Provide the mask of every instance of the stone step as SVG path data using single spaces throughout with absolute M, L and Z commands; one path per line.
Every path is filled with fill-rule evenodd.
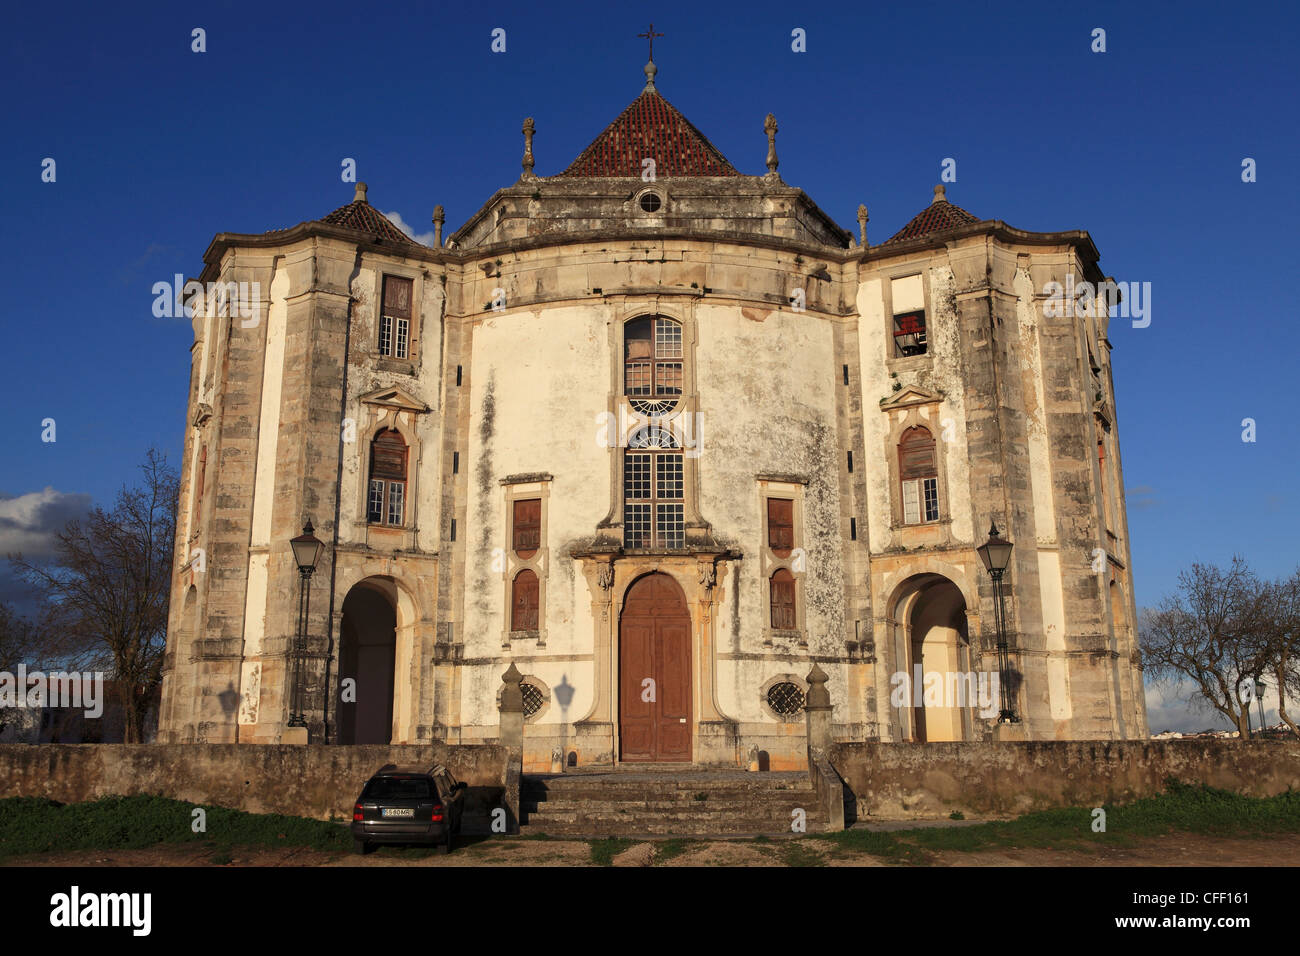
M 790 821 L 737 817 L 723 820 L 706 819 L 670 820 L 642 818 L 624 821 L 580 820 L 565 821 L 543 820 L 528 823 L 521 830 L 522 835 L 543 834 L 550 836 L 571 836 L 589 838 L 656 836 L 729 836 L 782 835 L 791 834 Z M 821 832 L 825 829 L 822 819 L 810 815 L 805 822 L 807 834 Z
M 552 823 L 619 824 L 653 822 L 702 822 L 729 823 L 745 820 L 784 824 L 794 819 L 790 808 L 770 811 L 756 808 L 700 812 L 647 811 L 622 813 L 615 811 L 577 811 L 565 810 L 532 812 L 527 815 L 525 822 L 528 826 L 542 826 Z M 801 808 L 806 810 L 805 819 L 811 819 L 816 816 L 811 808 Z
M 789 792 L 781 794 L 779 799 L 766 798 L 757 799 L 752 795 L 712 794 L 708 800 L 701 801 L 685 796 L 675 799 L 622 799 L 618 800 L 573 798 L 568 797 L 541 799 L 521 798 L 521 804 L 529 812 L 571 810 L 598 810 L 606 808 L 617 811 L 670 811 L 733 810 L 767 806 L 791 808 L 800 807 L 807 809 L 818 805 L 816 793 L 810 789 L 804 792 Z

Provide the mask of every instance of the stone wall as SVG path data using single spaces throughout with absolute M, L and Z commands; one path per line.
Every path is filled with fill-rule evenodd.
M 386 763 L 424 768 L 444 763 L 458 779 L 468 784 L 466 816 L 478 820 L 500 803 L 507 761 L 506 749 L 493 745 L 457 746 L 316 746 L 212 744 L 162 744 L 154 745 L 0 745 L 0 797 L 26 796 L 45 797 L 65 803 L 93 800 L 107 795 L 161 795 L 169 798 L 260 813 L 279 813 L 323 819 L 350 819 L 353 802 L 369 776 Z
M 955 809 L 974 814 L 1014 814 L 1060 806 L 1099 806 L 1105 802 L 1125 802 L 1162 792 L 1167 777 L 1255 796 L 1269 796 L 1300 787 L 1300 742 L 1208 740 L 1190 741 L 935 743 L 922 746 L 882 743 L 837 743 L 830 748 L 830 761 L 856 798 L 856 818 L 945 817 Z

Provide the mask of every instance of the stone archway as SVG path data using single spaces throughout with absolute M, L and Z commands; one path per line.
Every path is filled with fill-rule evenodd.
M 619 725 L 620 759 L 627 762 L 691 762 L 692 754 L 691 619 L 683 591 L 669 574 L 655 572 L 636 579 L 626 593 L 619 622 Z
M 368 578 L 351 587 L 344 601 L 340 636 L 339 667 L 340 693 L 338 705 L 338 740 L 340 744 L 387 744 L 393 741 L 395 679 L 397 658 L 396 635 L 397 614 L 394 587 L 391 581 Z M 353 681 L 350 694 L 344 681 Z
M 972 711 L 996 697 L 996 688 L 972 672 L 965 598 L 957 585 L 943 575 L 928 573 L 909 578 L 897 592 L 893 617 L 897 627 L 896 654 L 906 678 L 897 685 L 906 691 L 899 717 L 904 737 L 918 743 L 974 739 Z

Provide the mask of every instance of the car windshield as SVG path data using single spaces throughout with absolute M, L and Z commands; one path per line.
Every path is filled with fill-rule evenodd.
M 362 798 L 373 799 L 427 799 L 433 795 L 430 781 L 423 777 L 379 777 L 369 781 L 364 790 Z

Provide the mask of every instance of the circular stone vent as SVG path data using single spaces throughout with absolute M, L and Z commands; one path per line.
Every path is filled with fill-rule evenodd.
M 768 690 L 767 697 L 768 705 L 774 712 L 783 717 L 793 717 L 800 713 L 804 706 L 804 695 L 801 689 L 796 684 L 787 681 L 775 684 Z
M 653 213 L 658 211 L 662 205 L 661 197 L 656 192 L 646 192 L 640 198 L 639 203 L 642 210 L 648 213 Z

